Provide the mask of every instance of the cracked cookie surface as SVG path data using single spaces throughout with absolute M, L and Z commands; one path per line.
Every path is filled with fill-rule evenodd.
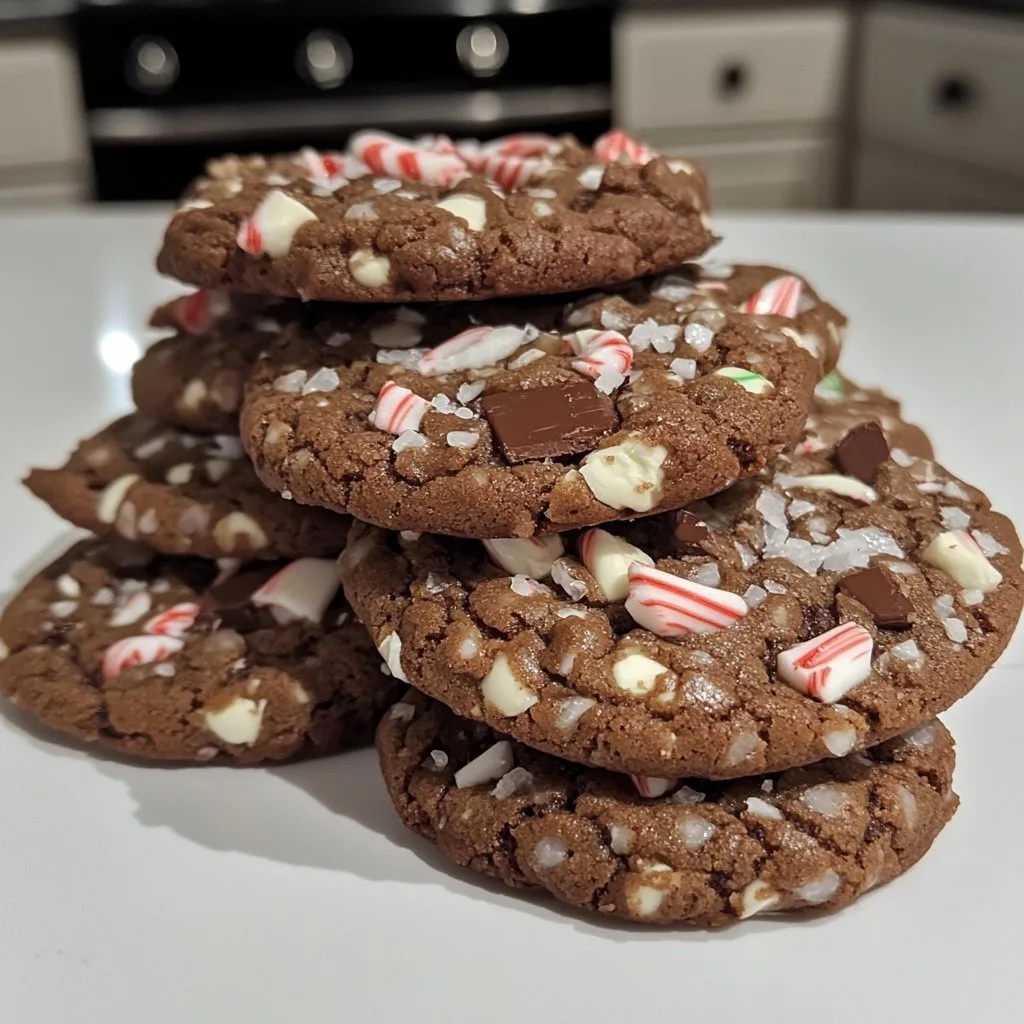
M 246 386 L 240 429 L 244 444 L 264 484 L 301 502 L 335 509 L 387 528 L 480 537 L 527 536 L 676 508 L 754 473 L 799 436 L 817 383 L 837 359 L 844 318 L 798 278 L 772 267 L 684 268 L 670 275 L 565 303 L 466 304 L 428 309 L 390 306 L 360 317 L 359 308 L 311 309 L 298 321 L 291 306 L 260 313 L 281 323 L 279 338 L 256 363 Z M 791 315 L 742 313 L 765 297 L 769 307 Z
M 689 509 L 581 534 L 488 543 L 426 535 L 404 537 L 355 522 L 340 563 L 346 594 L 393 671 L 469 720 L 481 721 L 532 747 L 584 764 L 657 777 L 731 778 L 792 767 L 872 746 L 932 718 L 970 690 L 998 657 L 1015 629 L 1022 602 L 1021 545 L 1010 521 L 990 509 L 986 496 L 898 444 L 919 444 L 922 435 L 900 423 L 894 401 L 849 387 L 842 402 L 821 401 L 802 441 L 756 478 Z M 837 460 L 852 469 L 873 450 L 876 474 L 872 485 L 840 471 Z M 894 447 L 876 448 L 883 431 L 863 424 L 880 424 Z
M 376 739 L 387 790 L 405 825 L 434 843 L 449 860 L 515 888 L 538 887 L 573 907 L 650 924 L 725 925 L 756 914 L 790 910 L 835 910 L 906 871 L 924 854 L 959 805 L 951 786 L 954 762 L 953 739 L 939 721 L 927 722 L 911 733 L 865 752 L 771 775 L 720 783 L 680 784 L 658 798 L 643 798 L 628 777 L 564 762 L 503 738 L 483 725 L 462 721 L 441 705 L 411 690 L 381 721 Z
M 27 584 L 10 602 L 0 618 L 0 693 L 43 724 L 87 742 L 142 758 L 208 761 L 219 759 L 246 764 L 322 755 L 368 741 L 380 712 L 401 692 L 379 672 L 379 657 L 336 589 L 333 563 L 325 560 L 251 564 L 227 579 L 214 563 L 188 558 L 165 558 L 124 542 L 87 541 L 77 545 Z M 288 601 L 289 582 L 301 582 L 307 605 Z
M 267 491 L 258 480 L 236 434 L 195 435 L 135 413 L 121 419 L 80 444 L 60 469 L 33 469 L 25 480 L 26 486 L 65 520 L 97 534 L 135 540 L 163 553 L 211 558 L 264 558 L 335 555 L 344 544 L 348 520 L 320 509 L 300 506 Z
M 622 155 L 603 161 L 570 137 L 537 140 L 537 151 L 513 178 L 481 161 L 476 172 L 455 155 L 440 156 L 441 170 L 430 167 L 438 157 L 419 147 L 416 161 L 387 170 L 373 158 L 366 165 L 356 154 L 321 154 L 308 150 L 289 156 L 230 156 L 210 162 L 169 224 L 158 260 L 159 270 L 190 284 L 250 293 L 351 302 L 456 300 L 563 292 L 623 281 L 671 267 L 701 255 L 714 241 L 707 222 L 707 184 L 702 170 L 688 162 L 639 153 L 637 163 Z

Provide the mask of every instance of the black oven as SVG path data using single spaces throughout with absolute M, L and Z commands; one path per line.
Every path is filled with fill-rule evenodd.
M 93 0 L 81 6 L 74 20 L 93 161 L 95 196 L 102 200 L 166 199 L 177 196 L 209 156 L 225 152 L 282 151 L 306 145 L 339 150 L 353 131 L 370 125 L 408 136 L 428 132 L 486 138 L 525 128 L 556 134 L 569 131 L 589 140 L 610 127 L 613 5 L 563 0 L 250 0 Z

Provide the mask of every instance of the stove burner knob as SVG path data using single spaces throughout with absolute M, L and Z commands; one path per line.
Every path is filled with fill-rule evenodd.
M 352 50 L 346 39 L 338 33 L 326 30 L 319 30 L 311 33 L 300 43 L 296 55 L 295 64 L 298 74 L 311 85 L 323 90 L 335 89 L 343 83 L 352 70 Z
M 151 36 L 140 36 L 133 41 L 129 49 L 125 65 L 125 78 L 129 85 L 137 91 L 149 94 L 159 94 L 168 91 L 178 80 L 180 69 L 178 56 L 172 44 L 167 39 Z
M 463 69 L 471 75 L 481 78 L 495 75 L 503 68 L 508 59 L 509 51 L 508 39 L 501 27 L 492 23 L 483 22 L 468 25 L 461 30 L 456 40 L 456 52 Z

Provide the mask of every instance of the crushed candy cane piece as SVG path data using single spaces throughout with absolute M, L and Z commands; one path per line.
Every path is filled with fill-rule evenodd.
M 805 695 L 826 703 L 836 703 L 852 688 L 870 677 L 873 640 L 867 629 L 854 622 L 848 622 L 782 652 L 777 656 L 777 671 L 783 680 Z
M 143 626 L 143 632 L 148 634 L 169 636 L 181 639 L 185 637 L 194 624 L 200 611 L 200 605 L 194 602 L 182 602 L 172 606 L 152 617 Z
M 139 665 L 149 664 L 167 659 L 182 649 L 185 643 L 177 637 L 154 635 L 143 635 L 124 638 L 107 649 L 103 656 L 101 669 L 104 680 L 110 681 L 116 678 L 126 669 Z
M 466 369 L 480 369 L 493 366 L 513 355 L 526 341 L 526 333 L 523 328 L 508 325 L 495 327 L 481 325 L 469 328 L 431 349 L 422 357 L 416 368 L 419 373 L 426 376 L 436 376 Z
M 731 592 L 701 585 L 635 561 L 628 569 L 629 595 L 625 605 L 627 611 L 638 624 L 661 636 L 669 637 L 714 632 L 731 626 L 747 614 L 748 608 L 743 598 Z
M 723 367 L 714 371 L 714 375 L 721 376 L 734 381 L 751 394 L 759 395 L 774 392 L 774 385 L 766 378 L 752 371 L 737 367 Z
M 791 319 L 796 316 L 799 309 L 802 290 L 802 280 L 794 275 L 783 275 L 768 282 L 744 301 L 739 308 L 742 313 L 758 315 L 776 315 L 786 317 Z
M 598 379 L 607 371 L 623 375 L 629 371 L 633 360 L 633 348 L 623 335 L 616 331 L 581 330 L 566 338 L 574 353 L 581 357 L 572 362 L 573 369 L 593 379 Z
M 639 795 L 646 798 L 657 798 L 663 796 L 678 785 L 679 779 L 669 779 L 639 775 L 631 775 L 630 777 Z
M 404 431 L 417 431 L 424 415 L 430 404 L 421 397 L 392 381 L 387 381 L 380 390 L 374 407 L 369 416 L 370 422 L 379 429 L 400 436 Z
M 283 613 L 290 619 L 300 619 L 316 624 L 320 623 L 325 611 L 337 592 L 340 582 L 335 563 L 329 559 L 307 557 L 294 560 L 281 569 L 252 594 L 251 600 L 254 605 L 270 607 Z
M 462 158 L 454 153 L 437 152 L 417 145 L 409 140 L 378 131 L 359 131 L 350 139 L 349 148 L 374 174 L 384 174 L 401 179 L 448 187 L 466 175 L 467 167 Z
M 596 139 L 593 145 L 594 157 L 603 163 L 624 162 L 643 165 L 647 163 L 657 155 L 654 150 L 632 138 L 625 132 L 619 129 L 612 129 Z

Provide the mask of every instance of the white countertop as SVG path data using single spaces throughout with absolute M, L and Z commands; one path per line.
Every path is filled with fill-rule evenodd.
M 582 917 L 544 900 L 511 894 L 446 865 L 428 845 L 405 833 L 388 803 L 370 751 L 309 764 L 266 770 L 144 767 L 84 754 L 0 711 L 0 1019 L 11 1024 L 300 1024 L 304 1021 L 391 1022 L 634 1021 L 939 1022 L 1020 1020 L 1018 922 L 1024 914 L 1024 819 L 1012 801 L 1020 768 L 1019 694 L 1024 676 L 1024 641 L 1019 636 L 989 679 L 945 718 L 959 740 L 958 790 L 964 804 L 929 856 L 908 875 L 838 915 L 800 922 L 765 917 L 724 932 L 658 932 Z M 987 491 L 997 506 L 1024 525 L 1021 459 L 1024 357 L 1020 307 L 1024 220 L 736 217 L 720 219 L 724 258 L 774 261 L 800 270 L 853 318 L 843 368 L 859 382 L 881 384 L 904 399 L 907 415 L 925 425 L 949 468 Z M 151 269 L 163 217 L 160 212 L 0 218 L 0 307 L 4 312 L 0 465 L 5 515 L 0 541 L 0 593 L 71 535 L 65 526 L 13 482 L 31 464 L 56 464 L 75 440 L 129 407 L 126 371 L 152 304 L 178 290 Z

